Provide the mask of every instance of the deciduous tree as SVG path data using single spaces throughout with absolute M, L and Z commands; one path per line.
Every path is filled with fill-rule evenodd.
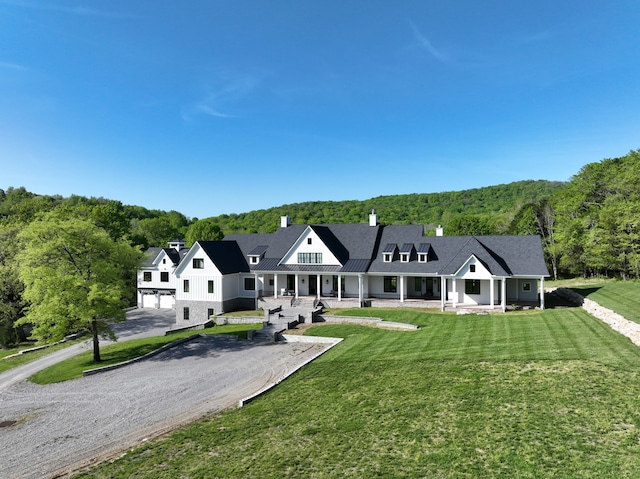
M 34 221 L 21 232 L 20 237 L 23 243 L 23 250 L 17 255 L 20 266 L 20 277 L 25 286 L 24 297 L 30 304 L 25 315 L 17 324 L 30 324 L 34 327 L 32 334 L 41 342 L 56 341 L 73 332 L 86 328 L 92 332 L 94 361 L 100 362 L 99 337 L 114 337 L 109 322 L 124 319 L 125 298 L 131 285 L 126 282 L 139 263 L 140 253 L 123 240 L 113 240 L 106 231 L 87 218 L 73 217 L 54 211 Z

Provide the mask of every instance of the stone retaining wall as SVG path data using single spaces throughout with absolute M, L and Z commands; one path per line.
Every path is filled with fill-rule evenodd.
M 550 292 L 554 292 L 558 295 L 574 303 L 579 305 L 590 314 L 606 323 L 614 330 L 629 338 L 635 345 L 640 346 L 640 324 L 628 320 L 619 314 L 607 308 L 602 307 L 596 302 L 584 297 L 569 289 L 565 288 L 547 290 Z

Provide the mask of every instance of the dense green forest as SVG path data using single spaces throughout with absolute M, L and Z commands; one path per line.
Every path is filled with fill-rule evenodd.
M 566 183 L 534 180 L 453 192 L 382 196 L 362 201 L 321 201 L 292 204 L 239 214 L 222 215 L 199 220 L 175 211 L 150 210 L 140 206 L 124 205 L 120 201 L 100 198 L 49 196 L 29 192 L 24 187 L 0 189 L 0 344 L 7 344 L 17 340 L 22 333 L 13 326 L 28 310 L 29 304 L 24 298 L 23 272 L 17 259 L 24 251 L 27 228 L 35 222 L 80 220 L 103 230 L 111 240 L 139 254 L 150 246 L 165 246 L 169 240 L 180 237 L 191 243 L 198 239 L 219 239 L 231 233 L 272 232 L 280 225 L 280 216 L 289 215 L 293 223 L 364 223 L 374 208 L 383 224 L 424 224 L 426 234 L 432 234 L 437 223 L 444 226 L 446 235 L 536 234 L 541 236 L 546 257 L 552 277 L 567 276 L 615 276 L 623 279 L 640 277 L 640 149 L 625 156 L 586 165 Z M 122 271 L 121 277 L 128 282 L 132 299 L 135 293 L 135 283 L 130 271 Z

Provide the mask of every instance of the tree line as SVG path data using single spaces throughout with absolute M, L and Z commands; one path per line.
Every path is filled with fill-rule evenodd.
M 177 211 L 150 210 L 140 206 L 125 205 L 114 199 L 37 195 L 22 187 L 0 190 L 0 346 L 26 339 L 25 326 L 33 327 L 32 334 L 42 342 L 57 340 L 73 330 L 84 328 L 92 332 L 97 346 L 97 336 L 110 334 L 109 321 L 122 317 L 122 306 L 135 303 L 136 273 L 144 252 L 150 245 L 164 247 L 172 238 L 186 239 L 188 246 L 197 240 L 217 240 L 230 233 L 272 232 L 280 226 L 280 216 L 289 215 L 293 223 L 364 223 L 374 208 L 384 224 L 424 224 L 426 234 L 434 234 L 435 225 L 442 224 L 447 235 L 538 234 L 542 239 L 545 256 L 553 278 L 564 276 L 615 276 L 623 279 L 640 277 L 640 149 L 625 156 L 586 165 L 567 182 L 533 180 L 455 192 L 382 196 L 362 201 L 313 201 L 236 214 L 222 215 L 201 219 L 189 218 Z

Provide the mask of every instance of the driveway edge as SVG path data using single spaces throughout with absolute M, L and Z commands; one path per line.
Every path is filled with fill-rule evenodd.
M 300 364 L 290 371 L 287 372 L 277 380 L 269 384 L 262 389 L 251 395 L 240 400 L 237 407 L 242 407 L 259 397 L 263 395 L 302 368 L 329 350 L 336 345 L 343 341 L 343 338 L 317 337 L 294 335 L 281 335 L 288 342 L 293 343 L 308 344 L 310 348 L 317 345 L 326 345 L 323 349 L 312 356 Z

